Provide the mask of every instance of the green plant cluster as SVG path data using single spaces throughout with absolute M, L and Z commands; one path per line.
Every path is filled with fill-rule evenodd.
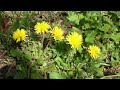
M 118 11 L 69 11 L 63 12 L 67 14 L 66 15 L 62 15 L 59 11 L 48 12 L 49 14 L 44 13 L 41 19 L 38 17 L 34 17 L 37 16 L 42 15 L 39 11 L 39 13 L 27 11 L 23 11 L 21 17 L 16 17 L 13 20 L 13 16 L 8 16 L 11 17 L 11 25 L 8 30 L 7 33 L 1 32 L 0 31 L 1 48 L 7 50 L 8 52 L 9 57 L 11 57 L 15 59 L 17 63 L 16 68 L 16 72 L 14 76 L 13 75 L 13 79 L 102 79 L 113 78 L 116 74 L 116 78 L 120 76 L 119 70 L 117 70 L 117 72 L 110 74 L 109 73 L 106 75 L 105 69 L 110 68 L 114 68 L 119 66 L 120 58 L 119 59 L 120 51 L 120 32 L 119 28 L 120 24 L 120 12 Z M 52 39 L 54 38 L 49 38 L 49 35 L 45 35 L 44 39 L 44 43 L 43 40 L 42 35 L 37 35 L 34 30 L 33 26 L 34 26 L 37 22 L 45 20 L 51 24 L 53 26 L 57 24 L 59 25 L 68 33 L 75 31 L 83 36 L 83 45 L 78 50 L 74 49 L 71 49 L 69 45 L 64 41 L 60 42 L 56 42 Z M 25 28 L 27 31 L 27 41 L 25 42 L 15 43 L 17 42 L 13 41 L 12 35 L 14 31 L 18 28 Z M 99 46 L 101 50 L 101 54 L 99 58 L 95 59 L 91 58 L 88 52 L 86 47 L 93 44 Z M 4 12 L 0 12 L 1 14 L 0 19 L 6 15 L 6 13 Z M 60 20 L 60 18 L 61 17 L 64 19 Z M 55 20 L 56 18 L 56 21 L 52 21 L 53 19 Z M 67 26 L 70 25 L 70 27 Z

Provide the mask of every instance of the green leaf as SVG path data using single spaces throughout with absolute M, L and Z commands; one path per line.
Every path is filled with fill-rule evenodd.
M 48 65 L 47 64 L 46 62 L 43 62 L 43 65 L 44 67 Z
M 56 57 L 55 60 L 57 63 L 58 65 L 59 63 L 59 65 L 63 63 L 62 59 L 60 57 Z
M 78 13 L 79 20 L 83 19 L 84 17 L 83 13 L 79 14 Z
M 120 62 L 118 60 L 114 60 L 112 56 L 111 59 L 111 66 L 114 67 L 115 67 L 117 62 Z
M 21 71 L 22 70 L 21 65 L 17 65 L 16 68 L 16 70 L 20 70 Z
M 79 28 L 73 26 L 71 31 L 73 31 L 74 33 L 74 31 L 80 34 L 81 34 L 81 32 Z
M 40 73 L 36 71 L 37 72 L 32 72 L 31 75 L 31 79 L 41 79 L 41 77 Z
M 21 57 L 22 53 L 22 51 L 17 49 L 13 49 L 10 51 L 10 55 L 13 57 Z
M 82 53 L 83 48 L 81 47 L 79 47 L 78 50 L 79 53 Z
M 79 25 L 79 17 L 75 12 L 68 12 L 68 15 L 70 16 L 67 17 L 70 21 L 75 23 L 75 24 Z M 80 16 L 81 18 L 82 16 L 83 15 Z
M 120 41 L 120 33 L 116 33 L 118 34 L 112 34 L 111 38 L 116 42 L 116 43 Z
M 74 73 L 73 71 L 69 71 L 68 74 L 72 76 Z
M 97 68 L 97 76 L 101 77 L 104 76 L 103 72 L 103 68 Z
M 84 25 L 84 29 L 89 29 L 90 28 L 90 24 L 89 23 L 85 23 Z
M 116 14 L 119 19 L 120 19 L 120 12 L 118 11 L 114 12 L 111 12 L 115 14 Z
M 20 20 L 20 26 L 25 28 L 30 26 L 30 20 L 27 14 L 23 19 Z
M 37 60 L 37 62 L 39 65 L 43 65 L 43 61 L 40 56 Z
M 101 31 L 108 32 L 108 30 L 112 27 L 108 24 L 103 24 L 105 25 L 101 27 L 100 30 Z
M 56 56 L 55 61 L 60 68 L 68 69 L 68 64 L 64 63 L 62 59 L 60 57 L 57 57 Z
M 15 31 L 19 28 L 19 20 L 17 20 L 19 19 L 15 20 L 12 24 L 10 28 L 9 33 L 11 33 Z
M 49 77 L 51 79 L 65 79 L 65 77 L 64 77 L 57 72 L 50 72 Z
M 24 11 L 23 14 L 24 18 L 25 17 L 29 15 L 29 11 Z
M 22 72 L 18 72 L 14 75 L 14 79 L 25 79 L 25 78 Z
M 34 41 L 36 41 L 38 39 L 37 35 L 32 32 L 30 32 L 31 36 L 31 40 Z
M 118 29 L 114 24 L 111 28 L 112 31 L 114 32 L 118 31 Z
M 17 71 L 14 77 L 14 79 L 23 79 L 27 78 L 27 73 L 26 72 L 27 70 L 25 69 L 27 69 L 24 65 L 24 68 L 21 64 L 20 67 L 21 71 Z
M 94 64 L 94 67 L 99 68 L 100 66 L 100 64 Z
M 24 55 L 25 59 L 30 60 L 32 60 L 32 56 L 30 52 L 28 51 L 24 53 Z
M 103 34 L 103 38 L 111 38 L 111 34 Z
M 60 65 L 61 67 L 60 63 L 58 59 L 55 59 L 55 61 L 59 67 Z
M 108 24 L 113 25 L 113 21 L 109 18 L 108 17 L 104 17 L 104 19 Z
M 86 39 L 85 37 L 85 42 L 93 43 L 95 39 L 95 37 L 97 33 L 96 31 L 92 31 L 89 35 L 88 33 Z

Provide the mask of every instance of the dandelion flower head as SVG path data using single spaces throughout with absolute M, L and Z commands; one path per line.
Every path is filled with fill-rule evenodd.
M 72 32 L 71 34 L 66 37 L 68 38 L 66 38 L 70 45 L 71 45 L 71 49 L 72 48 L 78 49 L 79 47 L 79 45 L 80 47 L 83 41 L 82 35 L 80 35 L 76 32 Z
M 64 34 L 63 30 L 57 26 L 55 26 L 52 30 L 51 32 L 52 36 L 55 40 L 59 40 L 60 41 L 64 39 L 63 33 Z
M 37 34 L 39 34 L 43 33 L 48 32 L 49 29 L 51 28 L 48 22 L 43 21 L 40 23 L 41 22 L 37 22 L 37 23 L 34 27 L 35 30 Z
M 18 29 L 13 33 L 13 38 L 16 42 L 23 41 L 21 40 L 25 41 L 27 34 L 26 36 L 26 32 L 25 29 L 20 29 L 22 30 Z
M 88 51 L 90 53 L 91 57 L 95 58 L 94 59 L 98 57 L 100 53 L 100 48 L 95 45 L 91 45 L 93 46 L 89 46 Z

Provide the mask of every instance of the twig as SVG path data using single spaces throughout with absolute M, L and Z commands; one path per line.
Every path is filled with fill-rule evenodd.
M 6 53 L 5 51 L 1 56 L 0 54 L 0 58 Z
M 111 78 L 119 76 L 120 78 L 120 75 L 112 75 L 108 76 L 105 76 L 99 79 Z
M 47 79 L 47 73 L 45 71 L 44 75 L 44 79 Z
M 45 48 L 48 47 L 49 43 L 50 45 L 51 40 L 50 39 Z

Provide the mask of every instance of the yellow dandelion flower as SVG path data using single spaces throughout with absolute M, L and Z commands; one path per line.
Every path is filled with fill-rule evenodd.
M 23 41 L 21 40 L 25 41 L 27 34 L 26 36 L 26 32 L 25 29 L 20 29 L 22 30 L 18 29 L 13 33 L 13 38 L 16 42 Z
M 62 41 L 60 40 L 64 39 L 63 33 L 64 33 L 62 29 L 56 26 L 55 26 L 51 32 L 52 33 L 52 37 L 56 40 Z
M 71 34 L 66 37 L 68 38 L 66 38 L 69 43 L 71 46 L 71 48 L 75 48 L 78 49 L 79 47 L 79 45 L 80 47 L 83 41 L 82 35 L 80 35 L 76 32 L 72 32 Z
M 44 21 L 40 22 L 42 23 L 37 22 L 37 23 L 34 27 L 35 30 L 37 34 L 39 34 L 43 33 L 48 32 L 48 30 L 50 27 L 49 23 L 48 23 Z
M 91 45 L 93 46 L 89 46 L 88 51 L 90 53 L 91 57 L 95 58 L 94 59 L 98 57 L 100 53 L 100 48 L 95 45 Z

